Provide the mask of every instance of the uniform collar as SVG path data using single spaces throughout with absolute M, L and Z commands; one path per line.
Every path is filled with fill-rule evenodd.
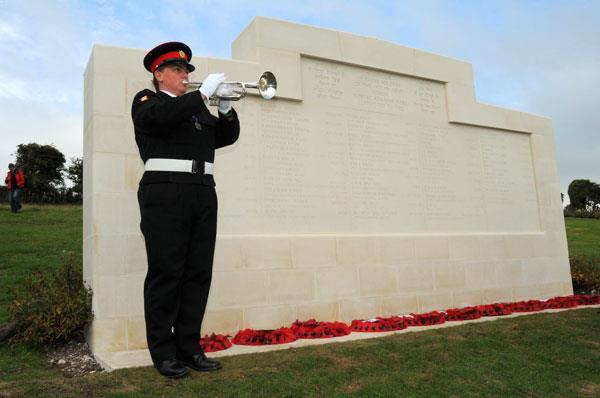
M 170 92 L 166 90 L 161 89 L 160 91 L 168 95 L 173 98 L 177 97 L 177 96 Z

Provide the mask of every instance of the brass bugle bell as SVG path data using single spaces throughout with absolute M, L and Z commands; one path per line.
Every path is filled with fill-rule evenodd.
M 233 86 L 233 94 L 229 95 L 219 95 L 213 94 L 210 99 L 211 101 L 211 105 L 218 105 L 218 100 L 237 101 L 245 97 L 247 93 L 246 89 L 257 89 L 263 99 L 271 99 L 275 96 L 277 88 L 277 82 L 273 72 L 265 71 L 259 78 L 257 82 L 226 81 L 220 84 Z M 193 82 L 185 80 L 181 81 L 189 88 L 196 89 L 202 86 L 202 82 Z

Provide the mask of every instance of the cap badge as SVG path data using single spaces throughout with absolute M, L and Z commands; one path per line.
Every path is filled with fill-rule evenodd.
M 182 58 L 185 58 L 185 54 L 184 51 L 180 50 L 179 52 L 179 56 Z

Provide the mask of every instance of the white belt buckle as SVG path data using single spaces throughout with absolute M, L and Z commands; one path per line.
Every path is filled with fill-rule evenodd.
M 151 158 L 146 161 L 145 166 L 145 171 L 160 171 L 181 172 L 185 172 L 195 174 L 208 174 L 212 175 L 214 171 L 214 164 L 209 162 L 199 163 L 203 161 L 179 159 L 171 159 Z

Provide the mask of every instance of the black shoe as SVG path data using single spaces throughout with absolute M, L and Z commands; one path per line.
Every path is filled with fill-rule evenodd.
M 185 376 L 189 373 L 189 369 L 176 359 L 169 359 L 154 364 L 154 366 L 158 371 L 162 375 L 169 378 L 180 378 Z
M 206 357 L 205 353 L 200 353 L 189 357 L 185 357 L 177 358 L 181 363 L 195 370 L 200 371 L 215 371 L 221 369 L 222 367 L 221 363 L 215 360 Z

